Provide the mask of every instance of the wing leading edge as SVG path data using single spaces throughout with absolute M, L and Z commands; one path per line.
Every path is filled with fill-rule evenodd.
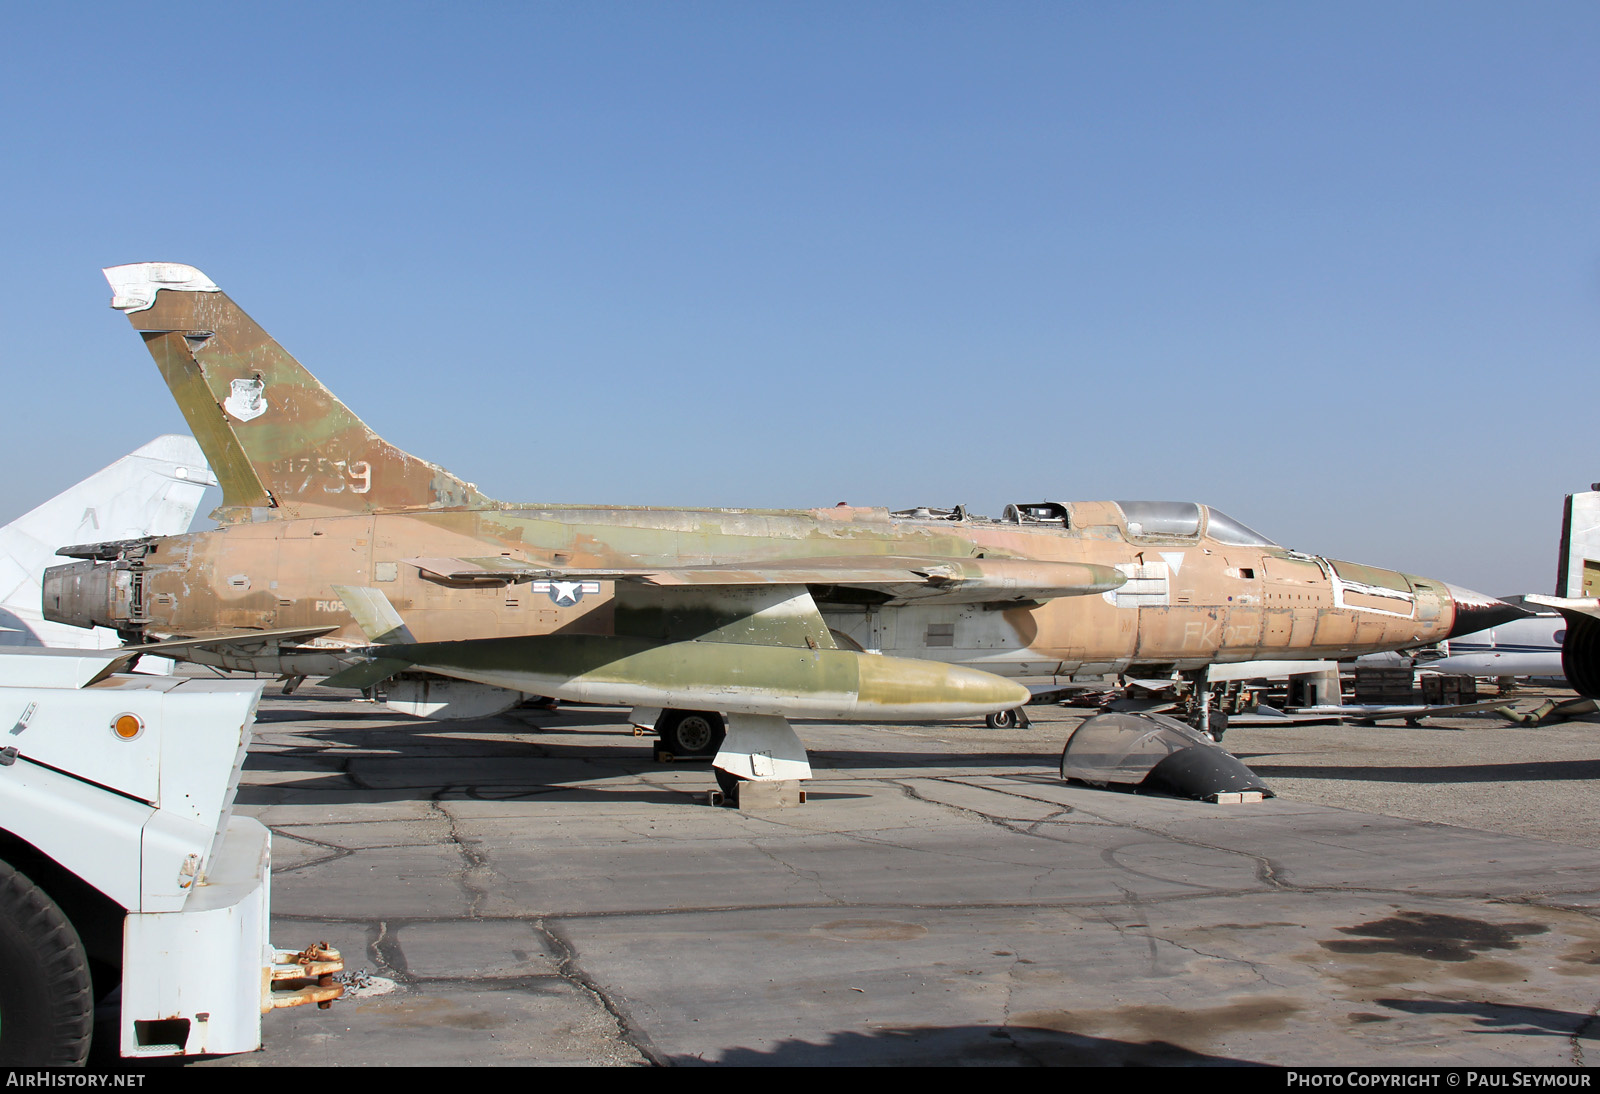
M 1083 563 L 997 558 L 958 558 L 872 555 L 744 561 L 739 563 L 659 567 L 559 567 L 504 558 L 412 558 L 404 561 L 436 580 L 466 583 L 492 582 L 515 583 L 536 580 L 611 580 L 658 587 L 790 585 L 818 588 L 839 587 L 879 593 L 888 604 L 917 602 L 972 603 L 1022 602 L 1101 594 L 1119 588 L 1128 578 L 1111 567 Z

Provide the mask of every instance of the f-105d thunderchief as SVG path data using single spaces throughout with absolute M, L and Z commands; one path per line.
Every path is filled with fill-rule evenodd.
M 978 715 L 1020 707 L 1030 693 L 1008 677 L 1136 671 L 1200 675 L 1215 662 L 1339 657 L 1428 644 L 1518 613 L 1504 604 L 1432 579 L 1288 551 L 1217 510 L 1191 503 L 1105 501 L 1011 505 L 998 520 L 952 511 L 842 507 L 799 511 L 507 505 L 378 437 L 196 268 L 149 262 L 107 269 L 113 301 L 140 333 L 220 481 L 224 496 L 215 531 L 67 548 L 80 562 L 49 571 L 43 598 L 48 619 L 113 628 L 147 650 L 224 668 L 327 677 L 327 685 L 379 690 L 392 705 L 416 714 L 491 713 L 529 694 L 634 707 L 635 724 L 653 724 L 674 751 L 709 750 L 728 724 L 715 766 L 741 778 L 784 779 L 810 774 L 787 718 L 914 720 Z

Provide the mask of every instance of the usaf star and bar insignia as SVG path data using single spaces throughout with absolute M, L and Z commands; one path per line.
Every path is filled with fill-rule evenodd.
M 533 593 L 545 592 L 556 606 L 573 605 L 579 603 L 585 594 L 596 594 L 600 592 L 601 586 L 600 582 L 591 580 L 587 581 L 536 580 L 531 583 Z

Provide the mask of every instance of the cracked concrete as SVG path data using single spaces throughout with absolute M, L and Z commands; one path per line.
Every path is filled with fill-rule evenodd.
M 1231 732 L 1230 747 L 1267 754 L 1283 798 L 1250 806 L 1216 806 L 1123 795 L 1064 785 L 1054 772 L 1072 714 L 1045 707 L 1031 728 L 801 726 L 816 773 L 804 808 L 750 814 L 705 805 L 706 767 L 656 764 L 617 712 L 581 708 L 444 724 L 417 722 L 307 686 L 291 697 L 268 696 L 238 807 L 274 827 L 274 941 L 288 947 L 325 937 L 346 952 L 348 964 L 395 980 L 394 993 L 265 1019 L 266 1050 L 199 1066 L 322 1064 L 1212 1064 L 1564 1065 L 1582 1062 L 1599 1033 L 1600 861 L 1592 830 L 1560 820 L 1592 811 L 1596 784 L 1573 774 L 1595 727 L 1500 735 L 1463 720 L 1458 733 L 1365 729 L 1334 756 L 1314 731 Z M 1459 801 L 1521 769 L 1541 799 L 1536 810 L 1489 800 L 1478 828 L 1427 821 L 1427 803 L 1450 798 L 1458 825 L 1472 812 Z M 1381 768 L 1395 754 L 1425 783 L 1419 797 Z M 1380 783 L 1389 814 L 1340 808 L 1341 795 L 1371 808 Z M 1540 746 L 1559 753 L 1556 769 L 1539 768 Z

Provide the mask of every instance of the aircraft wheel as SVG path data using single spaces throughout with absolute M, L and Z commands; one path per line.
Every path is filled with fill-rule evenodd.
M 720 748 L 725 736 L 725 726 L 721 715 L 715 712 L 700 711 L 666 710 L 656 723 L 656 731 L 667 751 L 678 756 L 699 756 L 714 755 Z
M 87 1057 L 92 1029 L 92 988 L 88 960 L 76 930 L 51 898 L 11 866 L 0 861 L 0 1067 L 64 1066 L 82 1067 Z
M 997 712 L 986 716 L 985 723 L 988 728 L 1001 729 L 1008 729 L 1028 726 L 1032 723 L 1022 707 Z
M 713 773 L 719 787 L 728 802 L 737 803 L 739 784 L 747 780 L 733 773 L 714 766 Z

